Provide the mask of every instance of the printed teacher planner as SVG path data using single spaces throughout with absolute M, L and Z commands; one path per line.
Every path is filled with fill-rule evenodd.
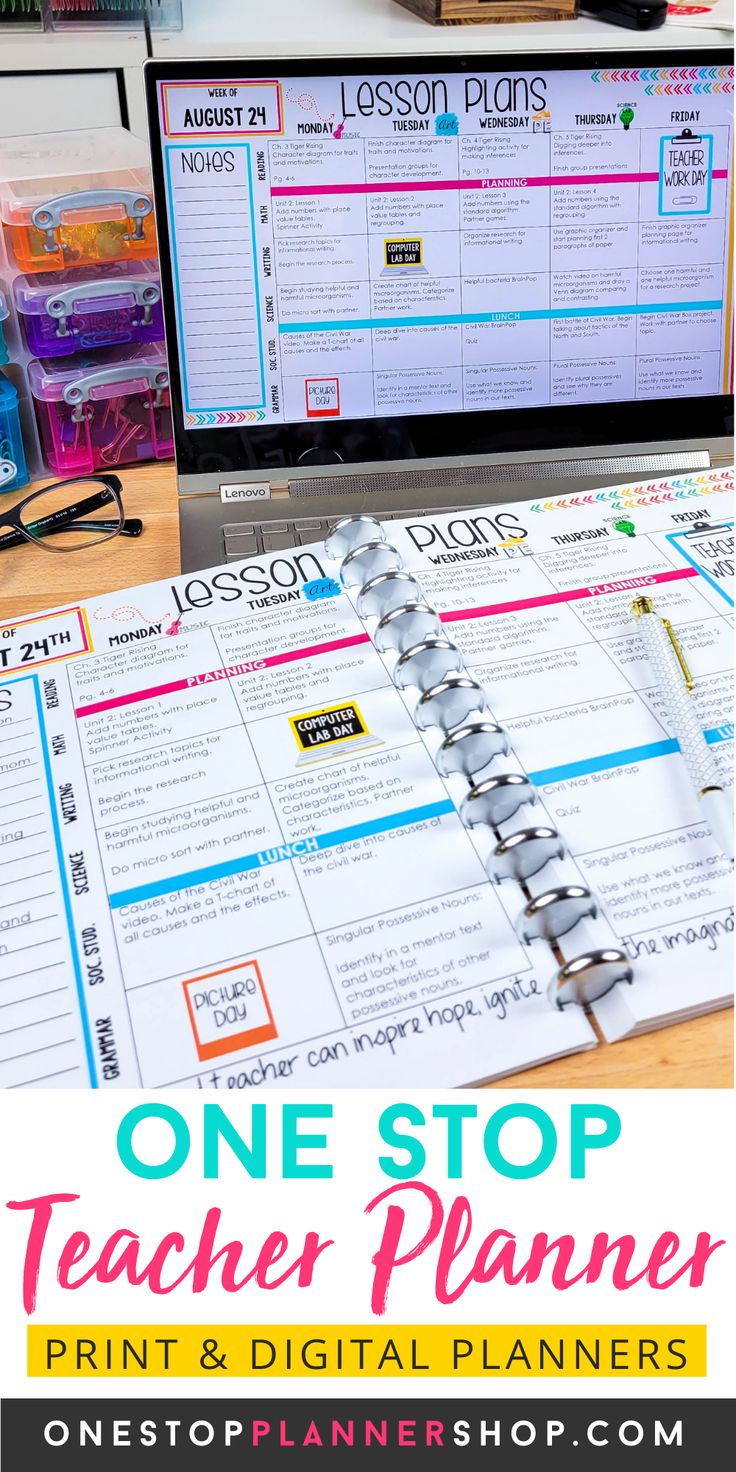
M 732 234 L 729 221 L 732 78 L 731 68 L 671 69 L 653 66 L 642 69 L 413 75 L 158 83 L 167 219 L 172 248 L 184 421 L 191 428 L 372 418 L 714 394 L 729 392 Z
M 394 685 L 396 651 L 376 647 L 376 621 L 319 543 L 70 605 L 0 627 L 0 983 L 3 1017 L 0 1081 L 4 1085 L 248 1088 L 264 1086 L 463 1085 L 597 1044 L 581 1008 L 552 1006 L 545 992 L 559 964 L 546 940 L 521 937 L 522 892 L 514 881 L 489 879 L 485 864 L 495 840 L 489 827 L 466 827 L 458 814 L 468 783 L 434 764 L 442 733 L 415 725 L 418 690 Z M 629 606 L 646 590 L 680 635 L 707 739 L 728 783 L 731 751 L 732 472 L 706 470 L 672 480 L 386 524 L 386 534 L 485 693 L 487 719 L 502 726 L 510 743 L 489 769 L 529 777 L 537 800 L 510 825 L 548 824 L 566 840 L 555 879 L 589 886 L 596 898 L 595 943 L 624 948 L 632 972 L 594 1006 L 609 1040 L 726 1003 L 731 989 L 731 869 L 706 827 L 661 706 Z M 576 927 L 564 937 L 566 959 L 576 956 Z

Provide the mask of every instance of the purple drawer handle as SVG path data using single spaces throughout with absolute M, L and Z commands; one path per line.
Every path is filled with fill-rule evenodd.
M 85 300 L 91 302 L 99 298 L 119 296 L 128 293 L 132 294 L 137 305 L 143 307 L 143 316 L 140 322 L 133 325 L 150 325 L 152 318 L 152 309 L 160 300 L 160 287 L 156 284 L 136 278 L 118 277 L 110 280 L 85 282 L 65 289 L 47 298 L 45 308 L 47 315 L 58 321 L 56 337 L 64 337 L 69 335 L 67 320 L 74 310 L 76 303 Z

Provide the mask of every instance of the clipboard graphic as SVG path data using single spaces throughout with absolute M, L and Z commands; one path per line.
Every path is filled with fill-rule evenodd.
M 711 207 L 713 164 L 713 134 L 694 134 L 689 128 L 684 128 L 681 133 L 664 135 L 660 141 L 658 214 L 663 217 L 708 215 Z
M 722 522 L 715 524 L 704 522 L 685 530 L 667 534 L 667 541 L 676 552 L 695 568 L 710 586 L 730 607 L 734 607 L 733 588 L 733 548 L 722 544 L 723 538 L 733 533 L 733 522 Z

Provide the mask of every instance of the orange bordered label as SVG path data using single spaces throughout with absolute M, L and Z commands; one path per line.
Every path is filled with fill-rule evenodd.
M 198 1056 L 203 1062 L 275 1039 L 278 1033 L 258 961 L 250 959 L 237 964 L 191 978 L 182 983 Z

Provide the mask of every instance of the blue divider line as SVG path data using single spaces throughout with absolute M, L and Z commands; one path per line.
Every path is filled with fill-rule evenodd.
M 310 837 L 278 843 L 261 851 L 117 892 L 109 896 L 109 903 L 113 910 L 261 868 L 307 855 L 389 831 L 450 814 L 455 812 L 454 804 L 447 799 Z
M 673 754 L 679 751 L 679 745 L 676 739 L 667 739 L 658 742 L 645 744 L 545 769 L 529 772 L 530 779 L 538 785 L 560 782 L 570 778 L 586 775 Z M 720 727 L 705 729 L 704 736 L 709 745 L 733 739 L 734 729 L 733 724 L 726 724 Z
M 724 307 L 721 300 L 699 301 L 561 308 L 557 309 L 520 310 L 455 313 L 455 314 L 334 320 L 279 324 L 279 333 L 285 335 L 304 332 L 347 330 L 377 330 L 385 328 L 475 324 L 489 322 L 544 321 L 593 317 L 637 316 L 675 312 L 720 311 Z
M 715 728 L 709 728 L 704 731 L 704 735 L 708 744 L 715 744 L 726 741 L 733 740 L 734 736 L 734 723 L 724 723 L 723 725 Z

